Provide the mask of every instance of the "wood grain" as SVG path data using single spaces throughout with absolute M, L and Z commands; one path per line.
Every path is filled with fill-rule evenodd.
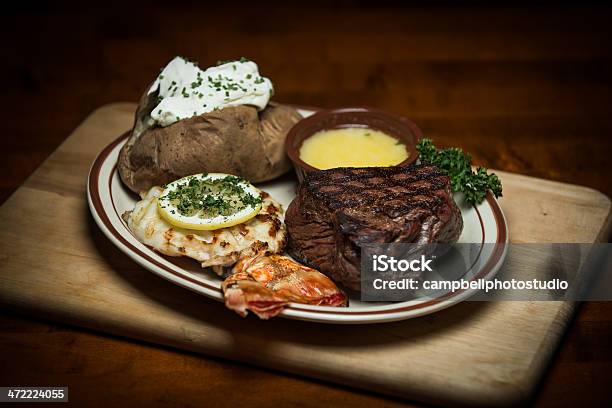
M 0 104 L 10 121 L 5 121 L 0 167 L 0 199 L 5 200 L 49 154 L 95 107 L 118 100 L 136 100 L 148 80 L 176 53 L 207 63 L 242 55 L 251 56 L 274 82 L 279 100 L 327 107 L 366 104 L 409 115 L 429 136 L 446 145 L 460 145 L 474 154 L 476 162 L 498 169 L 586 185 L 612 195 L 609 161 L 612 152 L 611 53 L 610 9 L 561 5 L 530 7 L 485 7 L 481 5 L 377 5 L 346 1 L 341 3 L 316 3 L 307 10 L 262 3 L 233 7 L 185 5 L 173 7 L 153 2 L 106 7 L 78 3 L 55 6 L 26 3 L 5 5 L 0 32 L 11 41 L 1 50 L 3 77 L 7 79 Z M 293 377 L 156 348 L 6 314 L 1 319 L 0 347 L 3 365 L 12 367 L 0 374 L 3 383 L 48 383 L 50 377 L 72 385 L 77 401 L 100 404 L 101 389 L 115 385 L 106 395 L 112 403 L 126 397 L 128 402 L 149 401 L 158 405 L 200 406 L 206 403 L 259 405 L 257 389 L 268 400 L 287 405 L 399 405 L 386 399 Z M 536 398 L 539 406 L 609 403 L 609 373 L 612 368 L 609 342 L 612 337 L 612 306 L 606 302 L 583 304 Z M 246 388 L 235 387 L 235 378 Z
M 92 222 L 86 202 L 84 181 L 93 158 L 105 146 L 130 127 L 135 104 L 111 104 L 96 110 L 0 208 L 0 250 L 1 268 L 0 303 L 8 307 L 58 321 L 201 353 L 214 355 L 399 396 L 440 403 L 459 403 L 469 405 L 509 405 L 529 398 L 571 316 L 573 304 L 560 302 L 467 302 L 423 318 L 381 325 L 343 326 L 316 324 L 277 319 L 264 323 L 253 317 L 243 319 L 225 310 L 223 305 L 171 285 L 140 268 L 111 245 Z M 511 240 L 515 242 L 592 242 L 608 232 L 611 201 L 596 190 L 502 172 L 498 172 L 508 194 L 500 202 L 507 218 Z M 24 229 L 38 231 L 45 239 L 17 232 Z M 45 212 L 36 211 L 45 202 Z M 507 259 L 508 268 L 515 263 Z

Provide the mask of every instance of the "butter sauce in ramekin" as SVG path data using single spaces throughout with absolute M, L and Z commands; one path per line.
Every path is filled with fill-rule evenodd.
M 293 164 L 299 180 L 302 181 L 306 172 L 338 167 L 380 167 L 397 165 L 402 166 L 408 165 L 417 160 L 416 142 L 423 136 L 417 126 L 406 118 L 376 109 L 357 107 L 320 111 L 300 121 L 289 131 L 285 144 L 285 150 Z

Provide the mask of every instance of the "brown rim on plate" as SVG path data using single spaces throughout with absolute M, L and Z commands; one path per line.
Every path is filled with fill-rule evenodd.
M 185 272 L 176 271 L 161 263 L 152 256 L 154 250 L 148 249 L 151 253 L 143 251 L 132 244 L 117 230 L 104 210 L 100 194 L 100 173 L 104 162 L 112 151 L 129 136 L 129 131 L 108 145 L 98 156 L 93 163 L 89 176 L 88 185 L 94 211 L 108 232 L 126 247 L 143 259 L 161 269 L 192 284 L 217 292 L 222 296 L 222 290 L 215 286 L 194 278 Z M 373 311 L 351 311 L 350 309 L 318 310 L 311 307 L 297 304 L 290 304 L 286 309 L 317 314 L 340 315 L 371 315 L 395 313 L 424 308 L 456 297 L 464 291 L 460 290 L 443 296 L 416 304 L 401 306 L 389 309 Z M 482 269 L 471 279 L 476 280 L 487 276 L 503 255 L 507 236 L 506 225 L 500 207 L 492 195 L 488 192 L 486 200 L 491 207 L 496 222 L 497 238 L 492 256 Z M 107 181 L 111 198 L 114 202 L 110 185 L 113 177 L 116 173 L 116 166 L 114 166 Z M 484 243 L 484 224 L 479 209 L 475 207 L 476 212 L 482 229 Z M 131 234 L 120 217 L 119 217 L 127 232 Z
M 365 127 L 381 131 L 399 140 L 404 143 L 409 157 L 397 165 L 406 166 L 415 162 L 418 157 L 416 146 L 417 141 L 423 137 L 419 128 L 408 118 L 378 109 L 366 107 L 346 107 L 329 110 L 319 110 L 314 114 L 296 123 L 290 130 L 285 141 L 285 151 L 292 162 L 299 180 L 302 181 L 306 172 L 318 170 L 300 159 L 300 149 L 305 139 L 320 131 L 351 127 Z

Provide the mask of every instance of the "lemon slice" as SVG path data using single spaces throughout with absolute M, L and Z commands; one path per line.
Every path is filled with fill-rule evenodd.
M 178 227 L 196 230 L 214 230 L 229 227 L 243 223 L 257 215 L 261 211 L 262 201 L 261 192 L 244 179 L 232 175 L 220 173 L 210 173 L 188 176 L 167 184 L 163 192 L 158 198 L 158 212 L 166 221 Z

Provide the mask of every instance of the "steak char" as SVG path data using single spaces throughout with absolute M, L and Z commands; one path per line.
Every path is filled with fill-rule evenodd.
M 437 167 L 429 165 L 413 165 L 404 167 L 339 168 L 308 172 L 303 182 L 299 185 L 297 195 L 288 208 L 285 220 L 289 235 L 289 253 L 304 263 L 319 270 L 350 289 L 360 290 L 361 275 L 360 270 L 361 247 L 368 244 L 391 243 L 416 243 L 422 245 L 432 243 L 454 243 L 460 235 L 463 225 L 461 213 L 453 199 L 449 179 Z

